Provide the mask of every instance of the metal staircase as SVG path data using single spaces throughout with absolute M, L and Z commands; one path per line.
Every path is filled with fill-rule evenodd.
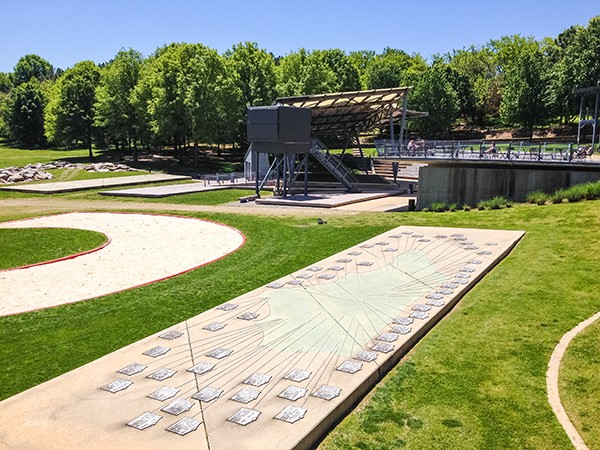
M 358 181 L 350 170 L 344 165 L 339 157 L 330 153 L 325 145 L 317 138 L 313 137 L 311 141 L 310 155 L 314 156 L 320 164 L 324 167 L 339 181 L 344 185 L 348 192 L 361 192 L 358 188 Z

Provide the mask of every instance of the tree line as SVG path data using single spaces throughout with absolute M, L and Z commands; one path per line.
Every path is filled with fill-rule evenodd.
M 249 106 L 268 105 L 277 97 L 405 86 L 413 86 L 409 98 L 409 108 L 429 112 L 429 118 L 415 121 L 410 128 L 426 136 L 447 132 L 458 123 L 476 127 L 519 127 L 533 132 L 535 126 L 571 122 L 579 107 L 572 91 L 577 88 L 597 85 L 600 80 L 600 20 L 599 16 L 590 20 L 587 26 L 572 26 L 554 38 L 535 39 L 519 35 L 505 36 L 478 47 L 474 46 L 425 59 L 419 54 L 410 55 L 399 49 L 387 48 L 382 51 L 298 50 L 279 58 L 250 42 L 239 44 L 222 54 L 202 44 L 174 43 L 160 48 L 147 58 L 135 50 L 121 50 L 111 61 L 98 65 L 91 61 L 82 61 L 63 71 L 37 55 L 22 56 L 11 73 L 0 73 L 0 135 L 26 147 L 51 145 L 67 146 L 85 143 L 92 155 L 92 144 L 132 150 L 167 145 L 180 149 L 197 143 L 245 145 L 246 110 Z

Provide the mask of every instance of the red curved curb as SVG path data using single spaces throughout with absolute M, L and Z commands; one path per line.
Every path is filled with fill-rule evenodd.
M 226 254 L 212 260 L 208 261 L 175 274 L 169 275 L 165 277 L 109 293 L 99 297 L 92 297 L 42 308 L 38 308 L 5 315 L 0 317 L 6 317 L 50 309 L 82 302 L 95 298 L 99 298 L 138 288 L 179 276 L 207 265 L 211 264 L 224 258 L 232 254 L 245 246 L 247 240 L 244 233 L 232 226 L 215 221 L 180 215 L 176 215 L 156 213 L 146 213 L 142 214 L 134 212 L 121 211 L 98 211 L 99 213 L 120 214 L 132 214 L 171 217 L 175 217 L 202 221 L 222 226 L 230 229 L 239 234 L 242 238 L 242 242 L 237 248 Z M 90 214 L 94 214 L 94 212 L 84 211 L 74 211 L 70 212 L 44 215 L 18 220 L 14 222 L 32 220 L 36 218 L 41 217 L 75 213 Z M 108 243 L 103 246 L 108 245 Z

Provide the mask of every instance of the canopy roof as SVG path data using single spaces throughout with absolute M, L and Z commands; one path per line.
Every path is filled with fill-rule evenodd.
M 389 123 L 392 112 L 394 121 L 401 116 L 401 112 L 404 106 L 404 100 L 410 89 L 409 87 L 400 87 L 359 91 L 276 98 L 274 104 L 312 108 L 311 128 L 314 135 L 325 135 L 330 134 L 343 135 L 349 132 L 363 132 L 374 128 L 383 126 Z M 429 113 L 406 110 L 406 118 L 426 117 Z

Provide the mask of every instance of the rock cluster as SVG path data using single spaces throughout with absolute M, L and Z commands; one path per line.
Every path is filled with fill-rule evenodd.
M 53 175 L 46 171 L 54 169 L 83 169 L 89 172 L 106 172 L 129 171 L 136 171 L 137 169 L 132 168 L 124 164 L 117 164 L 108 162 L 104 162 L 88 164 L 75 164 L 63 161 L 55 161 L 53 162 L 44 164 L 40 163 L 34 164 L 29 164 L 23 167 L 12 167 L 0 169 L 0 184 L 4 184 L 48 180 L 52 179 Z

